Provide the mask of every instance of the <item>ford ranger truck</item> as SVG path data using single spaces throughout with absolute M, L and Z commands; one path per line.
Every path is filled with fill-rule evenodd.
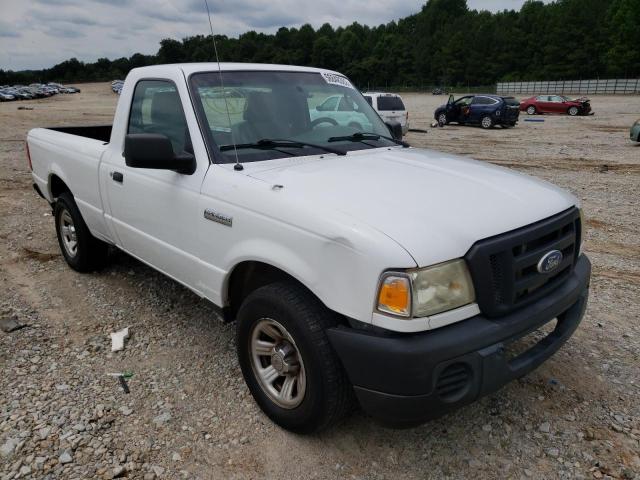
M 590 262 L 581 251 L 583 228 L 579 203 L 573 196 L 548 183 L 500 167 L 427 149 L 412 148 L 401 140 L 398 124 L 386 125 L 348 79 L 335 71 L 291 66 L 205 63 L 151 66 L 132 70 L 126 79 L 112 125 L 32 129 L 27 136 L 27 151 L 35 189 L 52 207 L 60 249 L 70 267 L 82 273 L 104 266 L 110 248 L 116 247 L 161 272 L 218 306 L 225 320 L 237 322 L 237 356 L 248 387 L 260 408 L 277 424 L 296 433 L 323 429 L 345 417 L 356 404 L 381 422 L 398 428 L 416 425 L 474 401 L 538 367 L 567 341 L 582 320 L 589 290 Z M 367 132 L 312 113 L 330 97 L 342 97 L 367 119 Z M 541 337 L 527 348 L 514 348 L 532 335 Z

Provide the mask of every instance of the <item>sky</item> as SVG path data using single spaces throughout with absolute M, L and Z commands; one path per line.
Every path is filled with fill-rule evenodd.
M 37 69 L 49 67 L 72 57 L 88 62 L 104 57 L 115 59 L 135 53 L 155 54 L 159 47 L 159 41 L 164 38 L 181 38 L 210 32 L 203 0 L 0 0 L 0 69 L 9 70 Z M 331 23 L 334 27 L 348 25 L 355 21 L 372 26 L 399 19 L 419 11 L 426 0 L 297 0 L 208 0 L 211 11 L 214 33 L 234 36 L 250 30 L 272 33 L 282 26 L 297 27 L 307 22 L 317 28 L 324 23 Z M 468 0 L 469 8 L 495 11 L 505 9 L 519 9 L 525 0 Z

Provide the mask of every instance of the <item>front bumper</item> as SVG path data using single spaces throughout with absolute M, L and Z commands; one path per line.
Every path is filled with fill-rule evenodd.
M 525 308 L 499 318 L 492 319 L 479 315 L 455 324 L 432 331 L 417 334 L 384 336 L 346 327 L 339 327 L 328 330 L 329 338 L 344 366 L 363 409 L 384 424 L 395 427 L 411 427 L 439 416 L 497 390 L 507 383 L 532 371 L 558 350 L 571 336 L 581 321 L 587 304 L 591 265 L 587 257 L 582 254 L 569 278 L 552 293 Z M 539 328 L 556 318 L 557 322 L 555 329 L 531 348 L 511 359 L 506 356 L 505 347 Z

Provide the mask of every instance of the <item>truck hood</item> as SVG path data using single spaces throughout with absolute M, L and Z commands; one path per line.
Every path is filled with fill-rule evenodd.
M 360 150 L 341 157 L 328 155 L 323 157 L 291 158 L 245 164 L 245 173 L 251 177 L 275 185 L 281 185 L 285 201 L 308 206 L 309 215 L 330 215 L 334 212 L 340 212 L 381 232 L 396 241 L 414 258 L 418 266 L 426 266 L 461 257 L 479 240 L 522 227 L 558 213 L 578 203 L 574 197 L 553 185 L 501 167 L 431 150 L 395 147 L 388 149 Z

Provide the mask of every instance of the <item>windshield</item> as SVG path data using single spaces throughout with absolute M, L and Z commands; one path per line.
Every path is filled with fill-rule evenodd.
M 390 135 L 388 128 L 363 97 L 344 76 L 310 72 L 242 71 L 222 71 L 223 89 L 221 85 L 219 72 L 198 73 L 191 76 L 190 83 L 195 98 L 199 121 L 212 150 L 223 163 L 234 163 L 236 152 L 240 162 L 258 161 L 291 156 L 298 156 L 325 153 L 331 149 L 346 151 L 391 146 L 397 143 L 384 138 Z M 285 145 L 281 142 L 265 142 L 265 140 L 287 140 L 291 144 Z M 376 134 L 363 138 L 355 133 L 365 133 Z M 234 144 L 243 146 L 238 149 L 233 149 Z

